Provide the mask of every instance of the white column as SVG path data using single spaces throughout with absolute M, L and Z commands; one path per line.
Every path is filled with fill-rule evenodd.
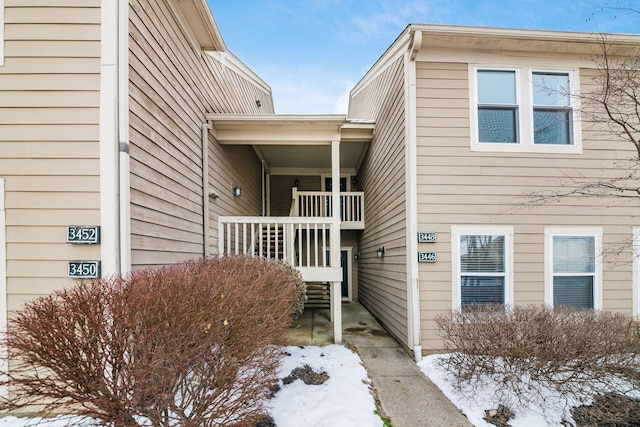
M 340 266 L 340 250 L 341 246 L 340 217 L 340 141 L 332 141 L 331 150 L 332 158 L 332 229 L 330 246 L 331 248 L 331 267 L 335 268 Z M 331 315 L 334 326 L 334 343 L 342 343 L 342 317 L 341 306 L 342 302 L 341 291 L 341 281 L 331 283 L 330 297 L 331 295 Z

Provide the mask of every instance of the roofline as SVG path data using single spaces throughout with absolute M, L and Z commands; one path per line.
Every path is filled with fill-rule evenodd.
M 552 30 L 520 29 L 492 27 L 458 26 L 452 25 L 430 24 L 414 24 L 409 25 L 405 31 L 419 31 L 426 32 L 433 35 L 460 35 L 474 37 L 490 37 L 513 38 L 555 41 L 577 42 L 600 43 L 602 35 L 606 35 L 607 41 L 617 44 L 632 44 L 637 45 L 640 41 L 640 34 L 607 33 L 593 32 L 577 32 Z
M 498 38 L 505 39 L 576 43 L 594 45 L 600 44 L 603 40 L 618 47 L 625 47 L 635 49 L 640 48 L 640 34 L 635 34 L 584 32 L 518 29 L 491 27 L 459 26 L 434 24 L 413 24 L 407 26 L 354 87 L 350 93 L 351 97 L 355 96 L 400 56 L 407 52 L 413 41 L 415 32 L 423 32 L 423 46 L 429 45 L 429 36 L 453 36 L 473 38 Z
M 206 0 L 170 0 L 170 4 L 174 10 L 179 11 L 181 17 L 189 28 L 191 34 L 201 50 L 206 51 L 216 51 L 225 52 L 227 48 L 210 8 Z
M 215 122 L 227 122 L 264 123 L 282 124 L 291 123 L 291 124 L 300 123 L 333 124 L 340 125 L 347 123 L 346 115 L 342 114 L 260 114 L 256 115 L 236 114 L 217 114 L 207 114 L 206 119 Z
M 223 52 L 209 51 L 205 51 L 205 54 L 209 57 L 223 64 L 253 83 L 269 94 L 271 101 L 271 111 L 274 111 L 273 103 L 273 99 L 271 87 L 257 74 L 230 51 L 228 50 Z

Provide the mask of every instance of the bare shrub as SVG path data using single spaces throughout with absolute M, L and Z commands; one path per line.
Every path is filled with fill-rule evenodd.
M 455 376 L 457 390 L 468 392 L 482 386 L 482 376 L 490 377 L 497 386 L 496 393 L 506 403 L 513 403 L 512 395 L 521 404 L 527 404 L 529 398 L 546 398 L 547 390 L 553 390 L 566 397 L 590 398 L 603 392 L 627 393 L 640 387 L 640 322 L 616 313 L 543 306 L 477 306 L 463 311 L 440 315 L 436 320 L 439 332 L 445 340 L 446 349 L 451 353 L 450 357 L 441 359 L 440 363 Z
M 106 425 L 131 426 L 142 425 L 165 426 L 220 426 L 255 422 L 260 418 L 264 400 L 277 380 L 276 371 L 281 355 L 277 345 L 285 343 L 287 330 L 296 307 L 296 289 L 302 286 L 300 276 L 284 264 L 264 259 L 227 257 L 203 261 L 198 261 L 152 270 L 137 271 L 124 278 L 117 277 L 81 283 L 70 289 L 29 302 L 11 321 L 7 337 L 10 365 L 6 383 L 11 391 L 8 407 L 14 409 L 37 405 L 45 412 L 71 408 L 80 415 L 97 419 Z

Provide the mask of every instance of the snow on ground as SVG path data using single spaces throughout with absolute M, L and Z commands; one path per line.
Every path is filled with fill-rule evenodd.
M 496 409 L 501 402 L 496 397 L 496 391 L 495 384 L 489 379 L 484 380 L 482 386 L 463 395 L 452 386 L 452 375 L 436 364 L 437 359 L 447 355 L 432 355 L 424 358 L 418 365 L 422 371 L 469 420 L 475 427 L 494 427 L 494 425 L 483 420 L 486 410 Z M 515 417 L 509 420 L 509 425 L 513 427 L 554 426 L 563 426 L 563 419 L 572 422 L 570 411 L 571 407 L 580 404 L 576 401 L 570 401 L 555 394 L 547 389 L 544 398 L 538 398 L 528 397 L 532 402 L 525 407 L 509 401 L 508 407 L 515 413 Z M 468 396 L 473 396 L 471 400 Z
M 288 376 L 295 368 L 308 365 L 317 373 L 324 371 L 329 375 L 329 379 L 321 385 L 308 385 L 299 379 L 287 385 L 280 383 L 281 389 L 267 404 L 267 409 L 278 427 L 296 427 L 300 426 L 327 427 L 380 427 L 384 424 L 375 413 L 375 403 L 370 391 L 370 382 L 358 355 L 341 345 L 328 346 L 283 347 L 284 355 L 278 374 L 281 379 Z M 495 397 L 495 390 L 489 380 L 469 398 L 456 391 L 451 384 L 450 374 L 434 362 L 443 355 L 426 356 L 418 365 L 421 369 L 466 416 L 473 425 L 479 427 L 494 427 L 483 419 L 486 410 L 496 409 L 499 403 Z M 563 419 L 572 420 L 568 409 L 578 403 L 564 400 L 550 393 L 544 398 L 526 407 L 510 406 L 516 415 L 508 424 L 513 427 L 562 426 Z M 22 427 L 29 426 L 62 427 L 68 425 L 69 418 L 60 418 L 49 420 L 9 417 L 0 418 L 0 427 Z M 88 427 L 94 424 L 87 421 L 83 425 Z
M 374 400 L 370 392 L 367 374 L 358 356 L 344 346 L 332 345 L 323 347 L 288 347 L 282 348 L 286 355 L 283 359 L 278 374 L 281 379 L 288 376 L 292 370 L 307 364 L 316 372 L 325 371 L 330 378 L 322 385 L 306 385 L 299 379 L 287 385 L 280 384 L 282 389 L 267 404 L 268 410 L 278 427 L 296 427 L 303 426 L 324 427 L 378 427 L 383 425 L 382 420 L 373 412 L 376 410 Z M 9 416 L 0 419 L 0 427 L 22 427 L 29 426 L 62 427 L 69 425 L 69 418 L 59 418 L 47 420 L 36 418 L 18 418 Z M 89 420 L 81 424 L 87 427 L 93 425 Z
M 288 385 L 282 385 L 282 388 L 269 403 L 269 411 L 278 427 L 296 427 L 304 425 L 318 427 L 382 426 L 382 421 L 375 413 L 375 403 L 369 389 L 369 382 L 366 371 L 357 355 L 339 344 L 321 347 L 286 347 L 285 351 L 291 355 L 285 357 L 279 371 L 279 377 L 286 377 L 295 368 L 307 364 L 316 372 L 325 371 L 330 377 L 323 385 L 306 385 L 299 379 Z

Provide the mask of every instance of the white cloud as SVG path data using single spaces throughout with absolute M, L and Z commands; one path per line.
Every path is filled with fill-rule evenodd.
M 343 74 L 343 70 L 320 67 L 313 64 L 289 68 L 277 66 L 271 66 L 258 73 L 272 88 L 276 113 L 281 114 L 346 114 L 348 102 L 348 92 L 354 84 L 353 81 L 347 81 Z

